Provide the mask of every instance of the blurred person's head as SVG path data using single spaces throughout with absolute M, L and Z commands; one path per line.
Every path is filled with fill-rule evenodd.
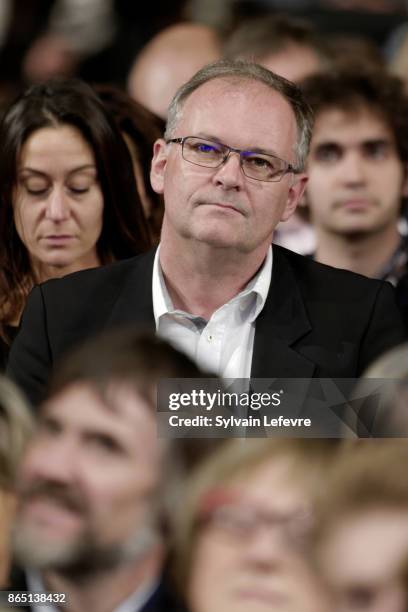
M 159 377 L 196 376 L 197 370 L 190 360 L 159 339 L 130 330 L 123 330 L 95 339 L 72 353 L 56 371 L 47 399 L 40 409 L 38 428 L 24 457 L 18 479 L 18 508 L 14 539 L 16 558 L 25 566 L 68 576 L 92 576 L 100 570 L 112 570 L 122 565 L 138 566 L 156 559 L 156 573 L 160 570 L 165 524 L 165 507 L 170 498 L 177 475 L 177 461 L 166 440 L 157 440 L 156 421 L 156 394 Z
M 150 168 L 154 142 L 163 135 L 165 126 L 164 121 L 137 102 L 125 92 L 112 86 L 96 86 L 96 91 L 102 100 L 108 112 L 116 122 L 128 146 L 131 155 L 137 187 L 149 228 L 155 242 L 159 240 L 163 211 L 163 200 L 161 196 L 153 191 L 150 182 Z
M 334 452 L 332 441 L 286 440 L 281 439 L 255 440 L 246 439 L 230 441 L 194 473 L 187 484 L 176 521 L 174 566 L 176 579 L 191 612 L 227 612 L 273 610 L 284 612 L 320 612 L 328 610 L 327 594 L 308 559 L 308 535 L 314 520 L 313 500 L 317 490 L 325 487 L 326 470 Z
M 305 199 L 309 216 L 319 235 L 355 240 L 365 236 L 381 235 L 390 230 L 393 238 L 397 239 L 397 222 L 402 210 L 404 199 L 408 194 L 407 166 L 408 160 L 408 101 L 401 81 L 381 70 L 377 71 L 357 68 L 311 77 L 303 84 L 303 91 L 315 114 L 315 120 L 307 166 L 308 180 Z
M 33 425 L 31 415 L 28 407 L 20 393 L 13 383 L 2 376 L 0 382 L 0 588 L 6 586 L 9 566 L 9 538 L 15 507 L 15 481 L 18 467 Z
M 368 437 L 372 436 L 385 438 L 399 437 L 403 438 L 408 436 L 408 417 L 406 408 L 408 404 L 408 343 L 406 342 L 386 352 L 373 362 L 360 378 L 356 386 L 354 396 L 356 400 L 352 408 L 352 413 L 355 419 L 354 428 L 359 437 Z
M 317 556 L 322 573 L 333 591 L 335 603 L 334 612 L 405 612 L 406 608 L 399 578 L 401 564 L 408 554 L 408 488 L 406 474 L 406 467 L 408 459 L 408 445 L 406 440 L 365 440 L 346 445 L 330 475 L 330 486 L 322 498 L 318 516 L 316 539 Z
M 348 34 L 332 33 L 329 40 L 326 41 L 326 51 L 330 61 L 331 69 L 337 71 L 352 69 L 365 71 L 368 67 L 372 70 L 386 69 L 386 62 L 379 46 L 369 39 L 361 36 Z
M 226 58 L 252 61 L 260 64 L 266 68 L 292 81 L 298 82 L 312 74 L 321 72 L 328 68 L 329 61 L 323 41 L 314 29 L 313 24 L 304 19 L 282 15 L 264 15 L 244 20 L 229 36 L 224 43 L 223 52 Z
M 1 236 L 1 304 L 2 322 L 17 324 L 28 291 L 34 283 L 82 269 L 96 266 L 137 254 L 147 249 L 149 245 L 148 233 L 133 173 L 130 155 L 120 132 L 106 111 L 100 99 L 88 85 L 78 80 L 61 79 L 31 87 L 10 106 L 0 126 Z
M 219 58 L 221 54 L 217 32 L 209 26 L 196 23 L 181 23 L 171 26 L 159 32 L 142 50 L 136 58 L 128 77 L 128 89 L 131 96 L 140 103 L 161 118 L 166 119 L 168 107 L 174 95 L 180 86 L 187 81 L 203 66 Z

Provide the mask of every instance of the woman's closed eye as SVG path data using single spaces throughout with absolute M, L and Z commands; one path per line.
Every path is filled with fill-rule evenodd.
M 68 186 L 69 191 L 77 195 L 83 194 L 88 192 L 90 188 L 90 185 L 72 185 Z
M 48 191 L 49 187 L 48 182 L 42 180 L 36 179 L 31 180 L 23 181 L 23 186 L 27 193 L 34 196 L 38 196 L 43 195 Z

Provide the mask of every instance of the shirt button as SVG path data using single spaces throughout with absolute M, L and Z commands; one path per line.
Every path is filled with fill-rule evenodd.
M 207 337 L 207 341 L 210 342 L 212 341 L 213 337 L 210 333 Z

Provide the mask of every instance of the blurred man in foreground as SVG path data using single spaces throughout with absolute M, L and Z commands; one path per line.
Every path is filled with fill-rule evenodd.
M 172 493 L 173 471 L 177 462 L 166 441 L 157 439 L 155 406 L 157 381 L 162 376 L 196 376 L 197 372 L 189 360 L 155 338 L 141 336 L 129 331 L 98 339 L 73 354 L 57 372 L 48 398 L 41 408 L 38 425 L 21 466 L 18 482 L 18 509 L 14 535 L 16 561 L 25 569 L 18 585 L 17 578 L 10 588 L 34 591 L 52 591 L 66 594 L 66 606 L 73 612 L 128 610 L 134 612 L 171 611 L 173 603 L 161 580 L 165 549 L 163 526 L 167 496 Z

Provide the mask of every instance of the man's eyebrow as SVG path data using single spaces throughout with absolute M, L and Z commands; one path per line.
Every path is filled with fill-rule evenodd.
M 383 137 L 371 138 L 364 139 L 351 146 L 363 146 L 367 144 L 392 144 L 393 142 L 392 137 L 387 137 Z M 342 148 L 346 148 L 349 146 L 347 143 L 339 142 L 335 140 L 326 139 L 322 139 L 322 140 L 315 142 L 313 146 L 314 148 L 318 148 L 324 146 L 330 146 Z
M 348 145 L 344 145 L 344 144 L 334 140 L 322 140 L 315 143 L 314 144 L 313 148 L 328 147 L 336 147 L 343 148 Z
M 251 146 L 241 150 L 250 152 L 263 154 L 268 155 L 275 157 L 281 158 L 282 156 L 277 154 L 275 151 L 263 149 L 264 148 L 257 147 Z
M 201 138 L 207 140 L 213 141 L 218 143 L 220 144 L 224 144 L 219 138 L 213 135 L 207 133 L 201 132 L 196 133 L 193 137 L 197 138 Z
M 393 141 L 391 137 L 383 137 L 379 138 L 372 138 L 363 140 L 360 144 L 360 146 L 373 145 L 389 145 L 393 143 Z

